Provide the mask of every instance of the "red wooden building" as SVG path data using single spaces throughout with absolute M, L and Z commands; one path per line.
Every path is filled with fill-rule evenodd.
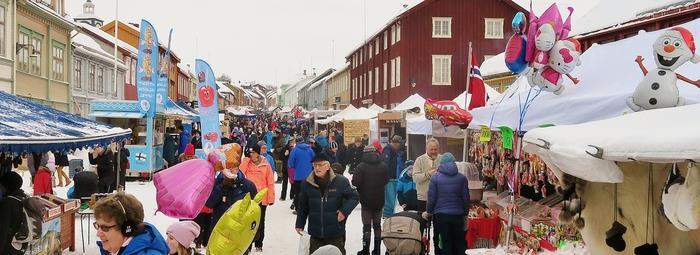
M 524 8 L 510 0 L 425 0 L 412 7 L 406 7 L 402 13 L 395 17 L 346 57 L 346 61 L 351 62 L 351 102 L 356 106 L 376 104 L 389 109 L 412 94 L 417 93 L 426 98 L 439 99 L 452 99 L 465 90 L 467 73 L 468 43 L 472 42 L 473 50 L 479 61 L 502 52 L 511 34 L 510 21 L 517 11 L 527 12 Z

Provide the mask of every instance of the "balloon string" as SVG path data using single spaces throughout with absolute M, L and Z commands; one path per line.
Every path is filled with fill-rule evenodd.
M 614 215 L 614 221 L 617 222 L 617 190 L 617 183 L 614 183 L 614 209 L 613 207 L 614 212 L 613 217 Z
M 651 196 L 652 182 L 651 184 L 652 176 L 651 172 L 652 166 L 651 162 L 650 164 L 649 162 L 648 181 L 647 198 L 646 219 L 645 241 L 647 243 L 648 243 L 649 225 L 649 221 L 650 213 L 649 213 L 651 205 Z

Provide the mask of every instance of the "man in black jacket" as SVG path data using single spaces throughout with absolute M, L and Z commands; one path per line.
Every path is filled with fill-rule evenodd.
M 310 174 L 303 183 L 297 198 L 298 203 L 297 208 L 297 217 L 295 226 L 297 233 L 302 234 L 308 217 L 309 222 L 308 231 L 310 237 L 310 253 L 325 245 L 331 245 L 336 246 L 345 255 L 345 225 L 346 219 L 358 203 L 358 194 L 350 184 L 346 178 L 340 175 L 335 175 L 330 169 L 330 163 L 327 155 L 321 154 L 317 154 L 313 160 L 313 174 Z
M 345 160 L 350 166 L 349 170 L 350 174 L 354 174 L 354 172 L 358 165 L 361 161 L 362 156 L 365 145 L 363 144 L 362 139 L 361 137 L 355 137 L 354 142 L 354 143 L 349 145 L 346 155 Z
M 9 172 L 0 179 L 0 185 L 6 188 L 7 194 L 2 198 L 0 198 L 0 254 L 8 254 L 12 255 L 17 254 L 23 254 L 22 252 L 15 249 L 11 243 L 13 238 L 20 228 L 20 218 L 25 217 L 23 214 L 23 208 L 21 200 L 28 196 L 21 190 L 22 182 L 23 182 L 21 176 L 15 172 Z
M 375 148 L 371 146 L 367 146 L 364 150 L 362 161 L 358 166 L 352 179 L 352 184 L 356 187 L 360 197 L 362 222 L 363 224 L 363 246 L 362 250 L 356 254 L 361 255 L 370 255 L 369 250 L 371 235 L 371 230 L 374 229 L 374 249 L 371 255 L 379 255 L 381 242 L 381 222 L 382 210 L 384 203 L 384 188 L 388 181 L 388 172 L 386 164 L 380 158 Z

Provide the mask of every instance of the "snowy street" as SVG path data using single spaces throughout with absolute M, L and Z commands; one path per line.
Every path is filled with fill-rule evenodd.
M 272 206 L 268 208 L 266 218 L 266 236 L 262 253 L 251 252 L 251 254 L 297 254 L 299 236 L 294 230 L 294 224 L 296 217 L 289 208 L 292 201 L 288 199 L 284 201 L 278 201 Z M 177 220 L 156 212 L 155 188 L 152 182 L 127 182 L 125 191 L 136 196 L 143 204 L 145 212 L 145 221 L 155 225 L 163 236 L 169 225 L 177 221 Z M 83 253 L 82 242 L 80 231 L 80 219 L 76 214 L 76 234 L 76 252 L 70 252 L 66 250 L 64 254 L 84 254 L 97 255 L 99 251 L 95 242 L 97 239 L 96 232 L 91 225 L 95 218 L 90 216 L 90 222 L 85 218 L 83 224 L 83 232 L 85 236 L 85 252 Z M 347 254 L 354 254 L 361 249 L 362 225 L 360 215 L 360 207 L 359 205 L 348 218 L 346 247 Z M 27 193 L 31 193 L 32 189 L 29 184 L 30 176 L 28 171 L 18 170 L 24 180 L 23 190 Z M 70 187 L 54 187 L 57 196 L 66 197 L 66 193 Z M 275 188 L 277 200 L 282 186 L 276 183 Z M 88 242 L 88 235 L 91 242 Z

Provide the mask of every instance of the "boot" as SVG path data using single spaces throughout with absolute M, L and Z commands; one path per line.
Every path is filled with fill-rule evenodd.
M 370 255 L 369 251 L 370 241 L 370 233 L 366 232 L 363 234 L 362 244 L 363 246 L 362 250 L 357 253 L 357 255 Z
M 375 238 L 374 241 L 374 249 L 373 249 L 371 254 L 374 255 L 380 255 L 381 249 L 381 239 L 379 238 Z

